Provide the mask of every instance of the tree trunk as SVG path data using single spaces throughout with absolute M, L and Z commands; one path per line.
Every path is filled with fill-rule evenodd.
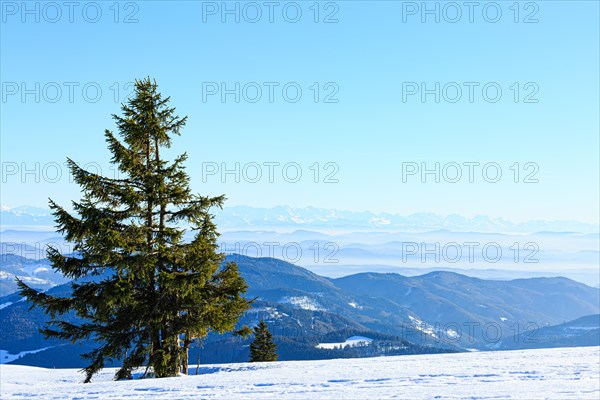
M 192 340 L 190 340 L 190 335 L 189 330 L 186 330 L 185 335 L 185 337 L 183 341 L 183 350 L 182 356 L 183 358 L 182 363 L 183 373 L 186 375 L 190 374 L 189 373 L 189 348 L 192 342 Z M 187 316 L 186 318 L 186 323 L 187 321 Z
M 178 336 L 175 332 L 173 346 L 171 347 L 172 371 L 173 376 L 177 376 L 179 374 L 180 370 L 181 357 L 180 356 L 180 341 Z
M 186 343 L 184 346 L 184 350 L 182 356 L 183 357 L 182 364 L 182 373 L 186 375 L 190 374 L 189 373 L 188 368 L 189 370 L 189 345 Z

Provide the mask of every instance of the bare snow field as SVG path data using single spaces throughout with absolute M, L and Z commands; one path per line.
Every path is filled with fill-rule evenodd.
M 214 399 L 367 399 L 390 398 L 413 399 L 511 398 L 528 399 L 600 399 L 600 346 L 535 350 L 384 357 L 361 359 L 344 359 L 320 361 L 294 361 L 270 363 L 203 365 L 199 376 L 125 381 L 116 382 L 111 380 L 115 369 L 105 369 L 89 384 L 82 384 L 83 375 L 74 369 L 48 369 L 11 365 L 0 365 L 0 399 Z

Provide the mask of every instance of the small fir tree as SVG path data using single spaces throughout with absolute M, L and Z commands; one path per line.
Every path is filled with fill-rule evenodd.
M 269 330 L 267 325 L 264 320 L 261 320 L 258 325 L 254 329 L 254 333 L 255 337 L 250 346 L 250 362 L 254 362 L 277 361 L 278 356 L 276 350 L 276 345 L 273 341 L 273 337 Z

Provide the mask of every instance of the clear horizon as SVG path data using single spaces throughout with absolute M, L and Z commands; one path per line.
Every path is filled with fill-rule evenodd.
M 470 221 L 480 218 L 487 218 L 493 220 L 498 220 L 515 225 L 526 225 L 532 223 L 572 223 L 588 225 L 590 227 L 596 228 L 600 227 L 598 223 L 564 219 L 533 219 L 518 221 L 508 219 L 498 216 L 481 214 L 477 214 L 472 216 L 467 216 L 454 213 L 446 214 L 431 212 L 418 212 L 409 214 L 382 212 L 375 212 L 363 209 L 359 210 L 340 209 L 309 206 L 292 206 L 284 204 L 281 204 L 270 207 L 261 207 L 246 205 L 225 206 L 224 210 L 230 209 L 247 208 L 254 210 L 263 210 L 272 211 L 280 208 L 287 209 L 291 211 L 300 211 L 314 209 L 321 211 L 327 211 L 356 214 L 367 213 L 377 216 L 385 216 L 405 218 L 415 217 L 422 215 L 430 215 L 446 219 L 453 217 L 458 217 Z M 47 207 L 39 206 L 28 204 L 13 205 L 0 204 L 0 210 L 3 211 L 25 210 L 33 208 L 35 213 L 44 212 L 44 215 L 50 215 L 51 210 Z M 11 225 L 9 224 L 0 223 L 0 229 L 5 225 Z M 379 228 L 385 228 L 385 224 L 378 225 Z M 223 212 L 215 209 L 218 215 Z M 550 232 L 560 232 L 555 230 Z M 65 208 L 72 211 L 69 207 Z

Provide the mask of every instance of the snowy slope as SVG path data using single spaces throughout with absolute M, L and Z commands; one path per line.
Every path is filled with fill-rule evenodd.
M 202 375 L 163 379 L 152 379 L 116 382 L 111 381 L 112 369 L 105 370 L 90 384 L 82 384 L 82 376 L 76 369 L 48 369 L 11 365 L 0 365 L 0 398 L 5 399 L 61 399 L 65 398 L 138 399 L 191 399 L 210 398 L 239 399 L 311 399 L 322 398 L 355 399 L 400 398 L 523 398 L 598 399 L 600 395 L 600 347 L 588 347 L 496 352 L 480 352 L 453 354 L 329 360 L 325 361 L 291 361 L 287 362 L 202 366 Z

